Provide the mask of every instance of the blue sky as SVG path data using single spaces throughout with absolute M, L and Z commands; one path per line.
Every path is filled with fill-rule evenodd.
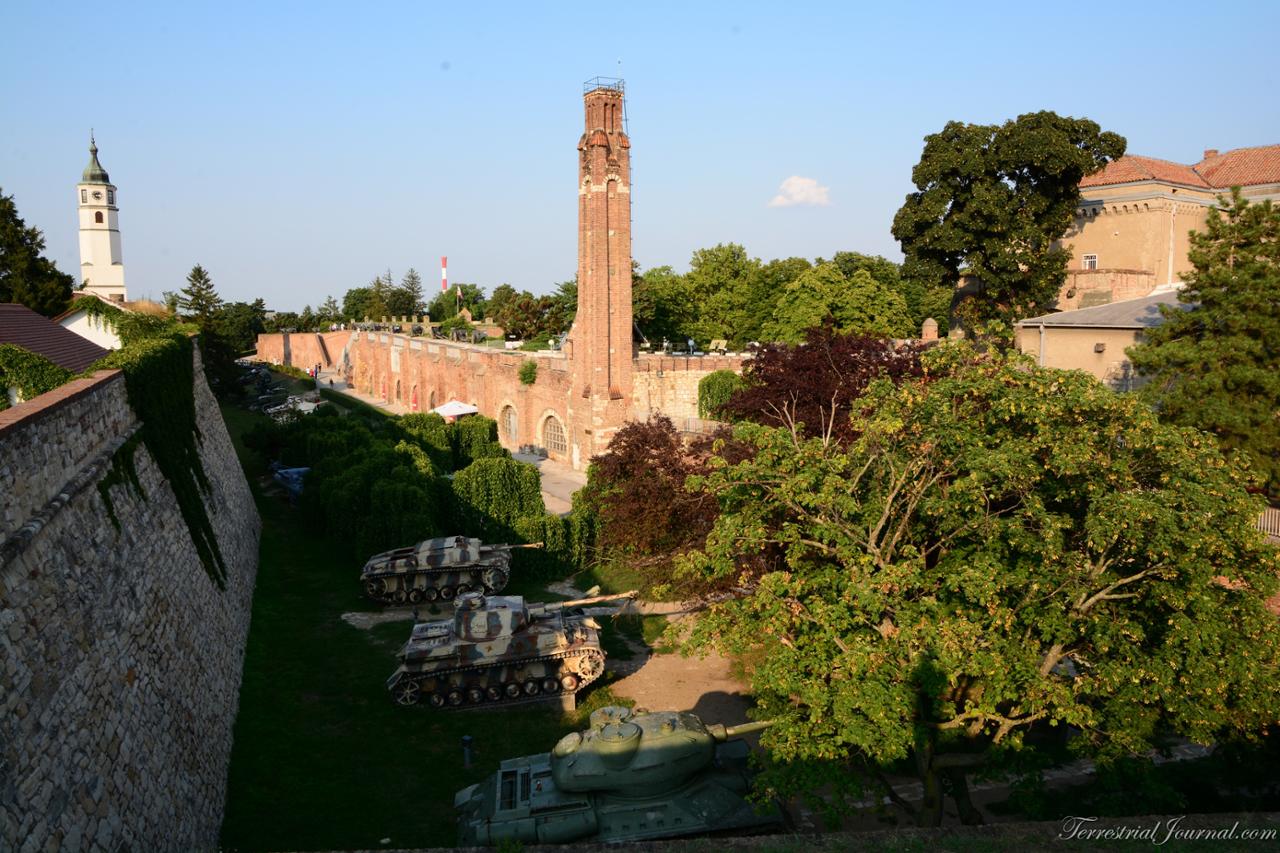
M 634 255 L 644 267 L 668 264 L 684 271 L 694 249 L 735 240 L 757 257 L 827 256 L 844 249 L 901 257 L 888 230 L 927 135 L 952 119 L 991 124 L 1040 108 L 1090 118 L 1128 138 L 1130 152 L 1194 163 L 1205 149 L 1280 143 L 1280 68 L 1275 61 L 1280 3 L 935 4 L 673 3 L 590 4 L 61 3 L 8 1 L 0 5 L 0 190 L 14 196 L 23 219 L 44 231 L 50 255 L 65 272 L 79 271 L 74 186 L 86 162 L 88 128 L 96 131 L 101 159 L 119 190 L 124 257 L 131 297 L 178 289 L 193 263 L 205 265 L 223 297 L 295 310 L 358 286 L 389 267 L 397 278 L 411 265 L 432 285 L 442 253 L 450 257 L 450 279 L 547 291 L 576 272 L 576 142 L 582 126 L 581 83 L 599 74 L 626 78 L 634 166 Z M 827 204 L 769 205 L 789 177 L 800 198 Z

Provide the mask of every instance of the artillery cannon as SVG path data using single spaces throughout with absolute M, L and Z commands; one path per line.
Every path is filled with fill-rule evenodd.
M 361 572 L 361 581 L 367 597 L 385 604 L 415 604 L 440 600 L 448 601 L 471 590 L 483 590 L 490 593 L 501 591 L 508 581 L 512 550 L 542 547 L 540 542 L 528 545 L 484 544 L 478 539 L 459 536 L 451 536 L 424 540 L 413 546 L 376 554 L 367 561 Z
M 557 694 L 575 694 L 604 673 L 605 653 L 599 642 L 599 623 L 580 609 L 587 605 L 633 598 L 635 591 L 621 594 L 597 596 L 556 603 L 526 603 L 521 596 L 488 596 L 472 591 L 458 597 L 452 618 L 417 623 L 399 655 L 400 665 L 386 683 L 395 701 L 402 705 L 426 704 L 438 708 L 527 701 Z
M 509 838 L 524 843 L 558 843 L 583 840 L 605 843 L 716 833 L 760 833 L 784 828 L 785 818 L 776 804 L 761 815 L 744 799 L 751 783 L 747 744 L 736 737 L 771 726 L 771 721 L 732 726 L 706 723 L 689 712 L 648 712 L 608 706 L 592 713 L 588 730 L 566 734 L 550 752 L 503 761 L 495 775 L 456 794 L 460 846 L 492 845 Z

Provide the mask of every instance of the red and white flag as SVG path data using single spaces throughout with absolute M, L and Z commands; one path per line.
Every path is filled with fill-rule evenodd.
M 441 261 L 441 283 L 442 293 L 447 292 L 448 289 L 447 284 L 447 256 L 442 256 Z

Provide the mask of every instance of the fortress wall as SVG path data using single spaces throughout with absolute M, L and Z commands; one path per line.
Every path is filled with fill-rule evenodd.
M 340 361 L 342 351 L 354 333 L 349 331 L 314 333 L 283 333 L 259 334 L 256 347 L 256 360 L 297 367 L 304 370 L 318 363 L 328 370 Z
M 636 359 L 634 364 L 632 417 L 641 421 L 659 413 L 671 418 L 678 428 L 683 426 L 688 419 L 698 419 L 698 382 L 709 373 L 719 370 L 731 370 L 740 374 L 746 359 L 740 356 L 692 356 L 642 355 Z
M 120 525 L 115 527 L 97 486 L 109 469 L 113 451 L 140 427 L 127 401 L 123 376 L 114 370 L 72 383 L 0 414 L 0 787 L 0 850 L 211 850 L 216 848 L 226 794 L 226 781 L 257 560 L 260 519 L 220 414 L 197 363 L 195 390 L 203 466 L 212 490 L 204 500 L 228 569 L 227 589 L 220 591 L 202 567 L 171 488 L 143 444 L 137 446 L 133 462 L 145 498 L 118 484 L 108 490 Z

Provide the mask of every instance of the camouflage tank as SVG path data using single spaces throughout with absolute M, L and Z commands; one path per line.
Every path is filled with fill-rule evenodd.
M 754 834 L 785 829 L 785 817 L 776 804 L 759 814 L 745 798 L 752 781 L 747 743 L 734 737 L 768 727 L 769 721 L 729 727 L 705 723 L 692 713 L 634 711 L 619 707 L 605 707 L 591 713 L 589 730 L 567 734 L 550 752 L 503 761 L 495 775 L 456 794 L 460 847 L 495 845 L 508 839 L 529 844 L 559 843 L 585 840 L 602 844 L 704 834 Z
M 401 665 L 386 683 L 396 703 L 403 705 L 426 704 L 433 707 L 451 707 L 526 701 L 554 694 L 573 694 L 604 674 L 605 654 L 599 642 L 599 624 L 580 609 L 586 605 L 632 598 L 633 592 L 549 604 L 527 603 L 521 596 L 488 596 L 472 591 L 458 597 L 453 618 L 418 623 L 400 654 Z
M 389 604 L 417 604 L 421 602 L 447 601 L 470 590 L 499 591 L 507 584 L 512 551 L 519 548 L 533 548 L 541 545 L 484 545 L 479 539 L 460 536 L 426 539 L 414 546 L 387 551 L 371 557 L 362 569 L 361 579 L 366 595 L 376 601 Z

